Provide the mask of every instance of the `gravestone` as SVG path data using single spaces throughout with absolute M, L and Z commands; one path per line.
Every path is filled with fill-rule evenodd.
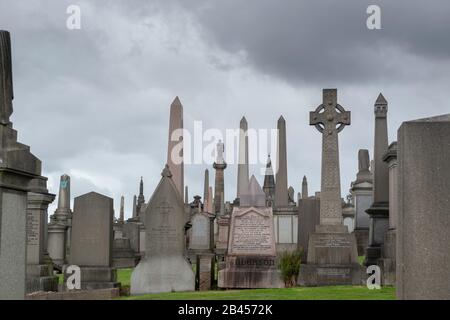
M 40 178 L 41 174 L 41 161 L 30 152 L 29 147 L 17 141 L 17 131 L 13 129 L 13 125 L 9 118 L 13 112 L 13 93 L 11 43 L 9 32 L 0 30 L 0 280 L 0 299 L 24 299 L 26 287 L 27 232 L 27 195 L 30 190 L 30 184 L 33 179 Z
M 192 227 L 190 231 L 191 235 L 189 245 L 189 250 L 202 251 L 207 251 L 212 249 L 212 223 L 214 216 L 208 213 L 204 212 L 198 212 L 193 215 L 191 219 Z
M 69 265 L 78 265 L 81 269 L 81 285 L 82 289 L 95 289 L 112 288 L 118 286 L 117 280 L 116 269 L 112 268 L 113 221 L 113 199 L 95 192 L 91 192 L 75 198 L 74 203 L 74 209 L 72 221 L 71 250 L 69 261 Z
M 265 207 L 265 194 L 256 180 L 253 175 L 246 191 L 241 194 L 241 207 L 234 207 L 231 217 L 229 242 L 228 247 L 227 254 L 225 258 L 225 268 L 219 271 L 219 278 L 218 285 L 222 288 L 274 288 L 283 286 L 277 266 L 273 221 L 272 207 Z
M 184 202 L 178 191 L 177 187 L 172 180 L 172 175 L 167 165 L 162 173 L 162 177 L 151 198 L 145 212 L 146 242 L 145 256 L 139 263 L 132 274 L 131 281 L 131 294 L 135 295 L 153 293 L 179 291 L 191 291 L 195 290 L 195 276 L 190 265 L 185 258 L 185 227 L 186 221 L 184 207 Z
M 315 111 L 310 113 L 310 124 L 315 126 L 322 135 L 322 161 L 320 207 L 320 224 L 316 226 L 314 233 L 310 234 L 308 245 L 307 264 L 301 265 L 298 279 L 298 283 L 303 286 L 331 285 L 350 284 L 356 285 L 361 283 L 361 273 L 357 258 L 356 240 L 354 234 L 349 233 L 347 227 L 343 225 L 342 216 L 342 204 L 340 186 L 340 177 L 338 139 L 338 134 L 345 126 L 350 124 L 350 113 L 337 103 L 337 89 L 323 89 L 323 102 Z
M 397 250 L 396 287 L 398 299 L 450 299 L 450 224 L 449 201 L 450 179 L 450 114 L 441 116 L 405 122 L 400 127 L 398 131 L 398 184 L 399 188 L 398 199 Z

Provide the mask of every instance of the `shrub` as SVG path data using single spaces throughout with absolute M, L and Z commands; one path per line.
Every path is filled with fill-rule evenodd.
M 292 287 L 296 285 L 301 261 L 301 257 L 302 253 L 300 249 L 292 252 L 284 251 L 280 254 L 278 263 L 278 267 L 281 271 L 282 277 L 286 287 Z

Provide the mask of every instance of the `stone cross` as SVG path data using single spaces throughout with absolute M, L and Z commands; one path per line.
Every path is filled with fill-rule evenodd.
M 342 106 L 337 103 L 337 89 L 323 89 L 323 103 L 314 111 L 310 113 L 310 125 L 316 126 L 317 130 L 322 133 L 322 159 L 321 188 L 320 225 L 342 225 L 342 208 L 340 184 L 339 150 L 338 147 L 338 134 L 346 125 L 350 125 L 350 112 L 345 110 Z

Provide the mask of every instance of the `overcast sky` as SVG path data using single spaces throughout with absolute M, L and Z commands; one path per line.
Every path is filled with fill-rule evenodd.
M 358 149 L 367 148 L 373 157 L 373 105 L 379 93 L 383 93 L 389 103 L 388 121 L 390 142 L 396 140 L 396 132 L 402 121 L 449 113 L 450 63 L 450 2 L 446 0 L 421 1 L 409 0 L 384 1 L 286 0 L 125 0 L 105 1 L 48 0 L 30 1 L 0 0 L 0 29 L 11 31 L 13 48 L 14 110 L 12 120 L 21 142 L 31 146 L 31 151 L 42 160 L 44 173 L 49 179 L 49 190 L 58 193 L 59 176 L 65 172 L 71 176 L 72 198 L 92 190 L 114 197 L 117 215 L 120 195 L 125 195 L 126 216 L 130 216 L 132 196 L 138 192 L 140 175 L 144 177 L 146 201 L 150 197 L 158 181 L 166 159 L 169 106 L 176 95 L 184 105 L 184 126 L 192 131 L 194 121 L 203 121 L 203 128 L 237 128 L 244 114 L 251 129 L 274 129 L 280 114 L 287 120 L 288 182 L 298 193 L 303 175 L 307 175 L 311 193 L 320 190 L 321 134 L 309 124 L 309 113 L 321 103 L 323 88 L 338 88 L 338 102 L 352 113 L 352 124 L 339 134 L 342 196 L 346 196 L 351 181 L 356 178 Z M 190 188 L 190 197 L 203 192 L 203 172 L 207 165 L 190 165 L 185 167 L 185 182 Z M 366 28 L 367 8 L 371 3 L 381 7 L 381 31 Z M 81 30 L 68 30 L 66 8 L 73 3 L 81 8 Z M 231 165 L 225 170 L 226 200 L 233 200 L 236 195 L 236 167 Z M 253 166 L 252 171 L 263 184 L 259 166 Z M 209 166 L 211 183 L 214 177 L 213 169 Z

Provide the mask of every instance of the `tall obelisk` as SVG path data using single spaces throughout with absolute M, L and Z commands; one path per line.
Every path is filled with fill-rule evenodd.
M 176 186 L 181 198 L 184 200 L 184 172 L 183 149 L 183 107 L 178 97 L 176 97 L 170 107 L 169 132 L 167 162 L 169 169 L 172 174 L 172 179 Z
M 271 160 L 270 155 L 268 155 L 268 157 L 266 167 L 263 189 L 266 195 L 266 205 L 270 207 L 271 206 L 273 205 L 275 190 L 275 180 L 273 172 Z
M 287 207 L 289 202 L 288 193 L 287 168 L 287 159 L 286 136 L 286 123 L 284 118 L 281 115 L 277 124 L 278 133 L 277 150 L 277 164 L 278 170 L 276 171 L 275 186 L 275 207 Z
M 365 266 L 375 265 L 382 254 L 382 248 L 385 236 L 389 228 L 389 171 L 388 164 L 382 160 L 388 149 L 388 141 L 387 120 L 388 104 L 384 96 L 380 93 L 374 105 L 375 123 L 374 150 L 373 185 L 373 202 L 370 208 L 365 211 L 370 215 L 369 234 L 369 245 L 366 251 L 366 255 Z
M 306 176 L 304 176 L 302 182 L 302 195 L 301 193 L 302 199 L 307 199 L 308 197 L 308 185 Z
M 246 118 L 243 116 L 240 122 L 239 144 L 238 167 L 238 171 L 237 198 L 239 199 L 242 194 L 246 192 L 249 182 L 249 165 L 248 142 L 248 137 L 247 133 L 248 129 L 248 124 Z
M 214 200 L 214 210 L 216 214 L 220 214 L 222 205 L 225 201 L 224 196 L 224 170 L 226 169 L 227 165 L 224 158 L 224 144 L 220 139 L 216 147 L 217 153 L 216 160 L 213 165 L 213 167 L 215 170 L 215 177 Z
M 209 185 L 210 187 L 209 180 L 209 170 L 207 169 L 205 169 L 204 178 L 204 185 L 203 202 L 205 203 L 207 201 L 209 194 Z
M 124 223 L 124 196 L 121 196 L 120 207 L 119 223 Z

